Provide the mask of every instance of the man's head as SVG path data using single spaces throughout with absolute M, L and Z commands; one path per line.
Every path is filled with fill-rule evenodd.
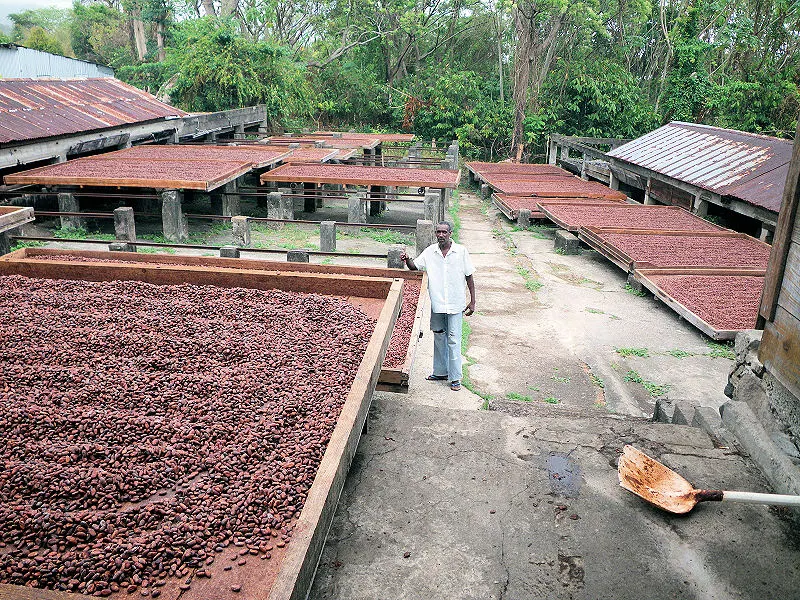
M 445 221 L 440 221 L 435 227 L 435 234 L 437 239 L 438 245 L 442 248 L 448 247 L 451 242 L 450 238 L 452 233 L 452 226 L 449 222 Z

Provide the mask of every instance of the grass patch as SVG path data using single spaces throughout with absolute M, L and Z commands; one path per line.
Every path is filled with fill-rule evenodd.
M 475 388 L 469 377 L 469 367 L 477 362 L 467 355 L 467 351 L 471 334 L 471 326 L 465 318 L 462 323 L 462 336 L 461 343 L 462 351 L 465 361 L 463 365 L 461 383 L 463 387 L 482 398 L 483 402 L 481 406 L 481 410 L 488 410 L 489 402 L 493 399 L 492 395 L 481 391 Z
M 589 373 L 589 377 L 592 384 L 601 389 L 604 389 L 605 385 L 604 384 L 604 380 L 593 373 Z
M 530 386 L 527 386 L 529 390 L 535 391 L 536 392 L 540 391 L 540 388 L 538 386 L 534 386 L 528 385 Z
M 13 245 L 11 246 L 10 251 L 13 252 L 20 249 L 25 248 L 33 248 L 45 246 L 47 242 L 39 241 L 18 241 Z
M 321 261 L 322 266 L 323 265 L 329 265 L 333 264 L 333 259 L 332 257 L 328 257 Z
M 457 243 L 460 243 L 460 232 L 461 228 L 460 209 L 460 198 L 457 190 L 453 190 L 451 198 L 451 204 L 449 212 L 450 221 L 453 227 L 451 239 Z
M 625 285 L 625 292 L 638 297 L 645 297 L 648 295 L 647 292 L 638 290 L 634 288 L 627 282 Z
M 708 356 L 715 358 L 723 358 L 731 360 L 735 360 L 735 353 L 733 350 L 733 344 L 729 342 L 727 343 L 718 343 L 709 339 L 705 341 L 709 351 Z
M 364 227 L 357 233 L 343 232 L 337 230 L 337 239 L 371 239 L 380 243 L 394 245 L 413 245 L 415 242 L 413 235 L 391 230 L 376 229 Z
M 60 228 L 53 231 L 53 237 L 61 239 L 91 239 L 107 241 L 113 241 L 117 239 L 114 234 L 110 234 L 102 233 L 97 231 L 93 232 L 88 232 L 84 227 L 74 228 L 66 227 L 64 228 Z
M 643 379 L 637 371 L 633 370 L 629 370 L 624 377 L 624 380 L 639 384 L 649 393 L 651 397 L 656 398 L 665 395 L 670 388 L 670 384 L 659 384 Z
M 565 384 L 570 383 L 571 379 L 571 377 L 563 377 L 555 376 L 555 375 L 550 378 L 557 383 L 561 383 Z
M 543 285 L 541 281 L 536 278 L 532 276 L 529 270 L 521 266 L 517 266 L 516 269 L 517 273 L 525 280 L 525 287 L 530 291 L 535 293 L 542 289 Z
M 592 314 L 606 314 L 605 311 L 598 309 L 587 307 L 586 306 L 585 311 Z
M 532 398 L 527 395 L 523 395 L 515 392 L 511 392 L 506 395 L 507 399 L 516 401 L 525 402 L 532 402 Z
M 146 247 L 141 246 L 137 247 L 137 253 L 152 254 L 176 254 L 176 250 L 173 248 L 168 248 Z M 215 256 L 213 253 L 209 256 Z
M 553 404 L 559 404 L 560 400 L 557 398 L 553 396 L 549 396 L 545 398 L 542 400 L 546 403 Z
M 635 356 L 640 357 L 650 357 L 649 352 L 647 348 L 616 348 L 616 352 L 622 356 L 625 357 Z
M 695 355 L 694 353 L 677 349 L 673 349 L 666 352 L 669 356 L 680 359 Z

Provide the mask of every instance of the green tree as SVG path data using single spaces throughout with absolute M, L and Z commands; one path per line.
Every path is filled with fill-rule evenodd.
M 22 45 L 29 48 L 55 54 L 63 55 L 64 51 L 60 43 L 54 37 L 49 34 L 40 26 L 34 26 L 29 31 Z

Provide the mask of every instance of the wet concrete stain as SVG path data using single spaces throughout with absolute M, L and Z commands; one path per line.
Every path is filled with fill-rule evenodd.
M 578 497 L 582 482 L 580 466 L 567 454 L 555 453 L 551 453 L 547 459 L 547 465 L 548 475 L 552 493 L 565 497 L 570 498 Z

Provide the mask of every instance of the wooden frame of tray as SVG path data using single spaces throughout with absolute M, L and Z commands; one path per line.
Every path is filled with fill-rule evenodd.
M 646 261 L 636 261 L 629 255 L 602 239 L 602 234 L 647 235 L 673 236 L 718 237 L 748 239 L 769 248 L 769 244 L 745 234 L 727 230 L 721 231 L 691 231 L 615 228 L 609 228 L 589 226 L 579 227 L 577 234 L 580 240 L 604 256 L 610 261 L 626 272 L 630 272 L 637 268 L 665 268 L 661 265 L 656 265 Z M 705 267 L 709 268 L 728 268 L 726 267 Z M 685 268 L 692 268 L 695 266 L 688 266 Z
M 294 526 L 293 537 L 282 552 L 274 551 L 272 560 L 263 562 L 252 584 L 258 587 L 253 594 L 241 595 L 221 586 L 220 578 L 198 580 L 198 587 L 179 594 L 182 600 L 205 599 L 210 593 L 219 598 L 267 598 L 271 600 L 299 600 L 307 597 L 348 471 L 359 441 L 402 298 L 402 279 L 267 271 L 176 265 L 89 263 L 50 260 L 44 261 L 2 260 L 0 264 L 0 275 L 20 275 L 40 278 L 100 281 L 117 280 L 140 281 L 157 284 L 176 284 L 185 283 L 261 289 L 278 289 L 316 293 L 320 292 L 352 297 L 360 292 L 367 303 L 379 308 L 377 322 L 299 517 Z M 0 600 L 71 600 L 88 596 L 0 584 Z M 275 562 L 279 561 L 279 570 L 274 574 Z M 128 596 L 120 591 L 118 597 Z
M 719 330 L 695 314 L 687 307 L 659 287 L 650 277 L 660 275 L 689 275 L 765 277 L 766 269 L 720 268 L 684 267 L 686 268 L 644 268 L 633 270 L 632 277 L 681 317 L 690 323 L 714 341 L 721 341 L 732 340 L 740 330 Z
M 0 206 L 0 233 L 16 228 L 26 223 L 31 222 L 35 219 L 33 207 Z
M 263 260 L 153 254 L 144 254 L 133 252 L 117 252 L 86 250 L 73 250 L 42 248 L 23 248 L 4 256 L 0 256 L 0 261 L 40 261 L 53 262 L 45 257 L 80 257 L 85 260 L 95 259 L 103 265 L 107 261 L 121 261 L 157 265 L 178 264 L 182 265 L 269 271 L 389 278 L 397 278 L 420 282 L 420 295 L 415 311 L 414 323 L 404 363 L 398 367 L 382 367 L 378 384 L 379 390 L 407 393 L 409 388 L 410 373 L 415 356 L 418 339 L 422 336 L 422 324 L 426 315 L 427 275 L 424 271 L 414 271 L 399 269 L 377 268 L 270 261 Z

